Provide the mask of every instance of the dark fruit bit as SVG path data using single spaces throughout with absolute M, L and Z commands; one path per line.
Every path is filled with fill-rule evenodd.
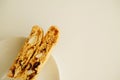
M 43 51 L 46 51 L 46 48 L 44 48 Z
M 15 74 L 15 68 L 16 70 L 15 66 L 10 69 L 13 75 Z
M 22 63 L 21 65 L 22 60 L 19 60 L 20 67 L 22 65 Z
M 15 63 L 17 63 L 19 59 L 20 58 L 16 59 Z
M 41 53 L 46 52 L 46 48 L 44 48 L 40 51 Z
M 28 65 L 23 65 L 21 66 L 22 70 L 26 70 L 25 69 L 27 66 Z
M 33 64 L 33 69 L 35 69 L 39 64 L 40 66 L 40 62 L 35 62 L 34 66 Z
M 35 74 L 34 73 L 30 75 L 29 76 L 29 80 L 33 78 Z
M 15 69 L 13 69 L 12 72 L 13 76 L 15 73 Z

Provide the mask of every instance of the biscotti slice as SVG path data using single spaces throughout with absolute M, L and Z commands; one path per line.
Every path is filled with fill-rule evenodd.
M 36 51 L 34 55 L 29 62 L 26 68 L 25 67 L 25 71 L 22 75 L 23 79 L 22 77 L 22 80 L 35 80 L 37 75 L 40 71 L 43 65 L 44 65 L 48 58 L 50 54 L 51 53 L 49 53 L 51 49 L 56 43 L 59 35 L 59 31 L 55 26 L 51 26 L 45 36 L 45 38 L 44 36 L 41 44 L 37 50 Z
M 36 50 L 36 49 L 41 43 L 41 41 L 43 37 L 43 32 L 42 28 L 38 27 L 40 26 L 35 25 L 35 27 L 34 25 L 29 36 L 25 41 L 25 42 L 22 48 L 18 54 L 18 55 L 13 64 L 10 68 L 8 73 L 8 77 L 13 78 L 21 77 L 20 76 L 22 72 L 23 72 L 29 61 L 34 54 Z

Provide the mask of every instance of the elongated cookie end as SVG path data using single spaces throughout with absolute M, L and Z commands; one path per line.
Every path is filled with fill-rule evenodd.
M 55 37 L 54 41 L 56 44 L 57 39 L 58 41 L 59 35 L 59 30 L 57 26 L 51 25 L 53 26 L 50 26 L 49 30 L 47 33 L 48 35 L 49 31 L 53 32 L 54 33 L 49 34 Z

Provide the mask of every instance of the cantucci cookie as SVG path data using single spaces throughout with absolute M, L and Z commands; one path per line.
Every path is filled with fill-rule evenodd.
M 37 48 L 41 43 L 41 41 L 43 37 L 43 31 L 41 27 L 40 29 L 40 27 L 36 25 L 35 27 L 34 25 L 29 36 L 25 41 L 25 42 L 22 48 L 19 52 L 18 55 L 13 64 L 10 68 L 8 73 L 8 77 L 12 78 L 16 78 L 21 76 L 21 74 L 24 70 L 28 64 L 29 60 L 31 59 L 35 52 Z
M 52 47 L 56 44 L 59 34 L 59 30 L 54 26 L 51 26 L 45 36 L 44 38 L 43 36 L 43 39 L 40 45 L 36 51 L 34 55 L 30 60 L 28 64 L 25 69 L 25 70 L 22 75 L 22 80 L 35 80 L 37 75 L 40 71 L 43 65 L 44 65 L 48 58 L 50 54 L 49 52 L 50 52 Z

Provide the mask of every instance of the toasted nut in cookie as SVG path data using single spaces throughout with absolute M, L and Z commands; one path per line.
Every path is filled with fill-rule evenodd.
M 36 55 L 36 58 L 40 58 L 42 55 L 42 53 L 40 53 Z
M 33 36 L 29 39 L 28 43 L 31 45 L 35 44 L 35 43 L 37 40 L 37 36 Z

